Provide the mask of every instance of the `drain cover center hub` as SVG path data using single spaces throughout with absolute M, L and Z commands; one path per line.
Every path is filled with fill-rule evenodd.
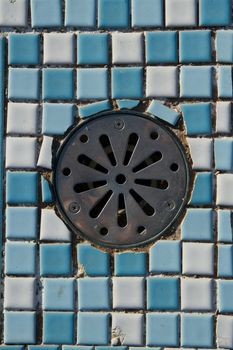
M 57 156 L 54 177 L 55 190 L 58 207 L 64 220 L 71 229 L 79 233 L 85 238 L 99 245 L 117 248 L 132 247 L 147 243 L 165 233 L 174 223 L 186 203 L 189 180 L 188 164 L 183 147 L 177 137 L 171 131 L 156 120 L 137 113 L 123 112 L 109 112 L 82 123 L 70 133 L 62 145 Z

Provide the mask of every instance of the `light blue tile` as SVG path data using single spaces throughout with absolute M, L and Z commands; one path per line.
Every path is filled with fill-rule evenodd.
M 51 187 L 47 179 L 45 179 L 42 175 L 41 177 L 41 185 L 42 197 L 42 201 L 47 203 L 51 203 L 53 201 L 53 197 Z
M 83 267 L 86 274 L 92 276 L 108 276 L 110 272 L 110 260 L 109 254 L 98 249 L 88 244 L 81 244 L 77 245 L 77 253 L 78 265 L 79 267 Z
M 157 63 L 173 63 L 177 62 L 177 31 L 159 31 L 155 32 L 146 32 L 146 62 L 150 64 Z
M 99 346 L 95 347 L 95 350 L 115 350 L 113 349 L 122 350 L 127 350 L 127 347 L 125 346 L 117 346 L 117 348 L 114 346 Z M 139 350 L 141 349 L 137 347 L 137 350 Z
M 74 279 L 54 278 L 45 278 L 43 285 L 43 310 L 63 310 L 72 311 L 74 308 Z
M 149 269 L 151 273 L 179 273 L 181 270 L 181 246 L 180 241 L 164 241 L 162 240 L 155 243 L 155 245 L 150 248 L 150 256 L 149 265 L 150 265 Z
M 182 66 L 181 69 L 180 80 L 181 90 L 180 95 L 181 97 L 196 98 L 200 97 L 201 98 L 212 98 L 212 67 L 206 67 L 198 66 L 194 67 L 188 66 Z
M 181 31 L 179 35 L 180 41 L 180 45 L 179 52 L 180 62 L 191 62 L 189 63 L 196 62 L 211 62 L 211 30 L 194 30 L 192 31 Z
M 72 270 L 71 265 L 71 245 L 69 244 L 41 244 L 40 247 L 40 272 L 42 276 L 51 275 L 70 275 Z
M 7 238 L 13 238 L 20 239 L 18 238 L 31 239 L 36 239 L 37 233 L 37 221 L 38 209 L 35 207 L 7 207 L 6 212 L 6 234 Z
M 73 104 L 64 104 L 58 103 L 60 104 L 50 103 L 46 103 L 43 105 L 42 128 L 42 132 L 47 135 L 63 135 L 68 128 L 73 124 L 75 115 L 75 109 Z
M 85 100 L 86 99 L 107 99 L 109 94 L 108 87 L 108 73 L 107 68 L 81 68 L 77 69 L 77 98 Z
M 231 280 L 219 280 L 217 281 L 218 291 L 218 308 L 219 312 L 223 313 L 226 312 L 232 313 L 233 311 L 233 297 L 232 299 L 233 291 L 233 281 Z
M 18 242 L 6 242 L 5 259 L 5 273 L 13 275 L 34 275 L 36 269 L 35 265 L 36 251 L 36 244 L 32 243 Z
M 179 118 L 179 113 L 175 110 L 168 107 L 162 104 L 161 102 L 157 101 L 154 100 L 149 106 L 147 110 L 147 112 L 148 112 L 161 119 L 172 125 L 175 125 L 177 122 Z
M 17 345 L 0 345 L 0 349 L 3 350 L 23 350 L 24 348 L 23 346 Z
M 217 61 L 220 62 L 229 63 L 233 62 L 233 30 L 220 30 L 216 32 L 216 51 Z
M 95 348 L 92 346 L 81 346 L 83 345 L 79 346 L 81 345 L 76 346 L 68 345 L 63 345 L 62 348 L 62 350 L 92 350 Z
M 94 278 L 86 278 L 78 279 L 77 284 L 78 282 L 78 308 L 83 311 L 86 310 L 90 311 L 91 310 L 106 310 L 110 309 L 110 292 L 109 279 L 104 277 L 96 277 Z
M 43 342 L 46 344 L 73 344 L 74 340 L 74 313 L 70 312 L 43 312 Z
M 106 101 L 95 102 L 90 104 L 84 105 L 79 106 L 79 116 L 83 118 L 85 118 L 93 115 L 103 111 L 111 109 L 111 105 L 109 100 L 104 100 Z
M 158 310 L 162 311 L 169 310 L 178 310 L 179 306 L 179 278 L 151 277 L 147 278 L 147 310 Z
M 39 64 L 39 51 L 40 53 L 39 44 L 39 40 L 40 38 L 38 34 L 22 34 L 10 33 L 8 39 L 8 60 L 9 64 L 18 65 L 24 64 L 33 65 Z
M 118 67 L 116 68 L 112 68 L 112 97 L 115 98 L 138 98 L 142 97 L 143 93 L 143 72 L 142 68 L 136 67 L 124 67 L 122 68 Z
M 193 103 L 191 104 L 181 104 L 180 106 L 183 116 L 187 133 L 187 135 L 194 135 L 211 134 L 212 130 L 211 106 L 211 104 L 209 103 Z
M 58 27 L 62 25 L 62 7 L 61 0 L 31 0 L 31 17 L 32 27 Z
M 50 99 L 55 100 L 59 99 L 66 100 L 72 99 L 74 95 L 74 70 L 70 68 L 43 68 L 43 84 L 42 91 L 43 99 Z
M 117 253 L 114 255 L 115 263 L 115 274 L 118 276 L 138 276 L 145 275 L 146 273 L 146 260 L 147 256 L 146 253 L 140 252 L 126 252 L 124 253 Z
M 91 64 L 97 65 L 108 64 L 109 60 L 109 35 L 105 33 L 79 33 L 77 40 L 77 64 L 88 64 L 93 65 Z
M 77 333 L 78 343 L 85 345 L 107 345 L 109 341 L 109 314 L 88 312 L 88 313 L 83 312 L 79 312 L 78 317 L 77 326 L 78 324 Z
M 232 212 L 229 210 L 218 210 L 218 221 L 217 219 L 218 227 L 218 241 L 225 242 L 231 242 L 233 241 L 232 222 Z
M 130 100 L 124 99 L 122 100 L 116 100 L 116 104 L 117 103 L 119 109 L 132 109 L 138 106 L 138 105 L 140 101 L 138 100 Z
M 15 204 L 17 203 L 32 204 L 36 203 L 37 199 L 37 179 L 38 177 L 36 172 L 16 172 L 8 171 L 6 178 L 6 197 L 7 203 Z
M 96 21 L 96 7 L 95 5 L 96 1 L 94 0 L 66 0 L 65 3 L 65 24 L 66 26 L 77 27 L 95 27 Z
M 54 345 L 30 345 L 29 347 L 28 345 L 28 350 L 58 350 L 59 347 Z
M 184 219 L 182 223 L 181 228 L 182 239 L 186 240 L 201 241 L 207 241 L 212 240 L 213 236 L 213 211 L 210 209 L 188 209 Z
M 183 314 L 181 317 L 181 345 L 187 347 L 213 347 L 213 317 L 210 315 Z
M 4 312 L 4 342 L 12 344 L 34 344 L 36 341 L 36 312 L 24 312 Z
M 232 16 L 231 15 L 231 0 L 200 0 L 199 9 L 199 21 L 200 25 L 207 26 L 219 26 L 230 25 L 231 23 Z
M 216 170 L 229 171 L 233 169 L 233 139 L 231 138 L 220 138 L 214 140 L 214 144 L 215 164 L 215 168 Z
M 98 26 L 101 28 L 125 28 L 129 26 L 129 0 L 99 0 L 98 3 Z
M 175 314 L 152 313 L 148 313 L 146 316 L 147 321 L 146 338 L 146 342 L 148 346 L 178 346 L 179 342 L 178 327 L 178 315 L 174 313 Z
M 195 177 L 194 187 L 190 203 L 192 205 L 208 205 L 212 204 L 213 192 L 213 174 L 210 172 L 203 172 L 201 173 L 197 173 Z
M 158 27 L 163 25 L 163 1 L 161 0 L 143 0 L 145 1 L 137 0 L 132 0 L 132 23 L 133 27 Z
M 231 98 L 233 95 L 233 91 L 232 72 L 232 67 L 230 66 L 220 66 L 222 67 L 218 67 L 218 97 L 226 97 Z
M 34 100 L 39 98 L 39 69 L 35 68 L 10 68 L 9 71 L 9 86 L 8 95 L 9 99 L 19 100 L 22 99 Z
M 218 248 L 218 277 L 233 277 L 233 246 L 231 245 L 219 245 Z

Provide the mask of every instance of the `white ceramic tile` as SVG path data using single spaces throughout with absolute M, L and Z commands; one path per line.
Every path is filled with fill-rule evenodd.
M 37 166 L 42 167 L 47 169 L 51 169 L 52 167 L 52 148 L 53 138 L 48 136 L 44 136 L 40 150 Z
M 144 278 L 138 277 L 117 277 L 113 279 L 113 308 L 118 309 L 143 309 L 144 305 Z
M 20 26 L 26 26 L 27 24 L 27 5 L 28 1 L 26 0 L 18 0 L 14 1 L 10 0 L 1 0 L 0 3 L 0 26 L 11 26 L 15 27 Z
M 231 102 L 222 101 L 216 103 L 216 131 L 220 133 L 230 133 L 231 131 Z
M 112 38 L 112 51 L 113 63 L 141 63 L 142 61 L 142 34 L 140 33 L 113 33 Z
M 181 309 L 191 311 L 195 310 L 198 311 L 207 311 L 212 309 L 212 280 L 210 279 L 182 278 L 181 283 Z
M 198 170 L 206 170 L 211 169 L 213 160 L 213 143 L 212 139 L 204 138 L 187 138 L 188 146 L 189 144 L 192 159 L 193 163 L 193 169 Z
M 219 315 L 217 318 L 217 345 L 218 347 L 227 348 L 233 348 L 233 316 L 223 315 Z
M 5 283 L 4 296 L 5 294 L 4 303 L 4 308 L 7 309 L 22 309 L 26 310 L 35 308 L 35 278 L 10 278 L 6 277 L 5 279 Z
M 121 313 L 112 313 L 112 345 L 119 345 L 119 343 L 122 345 L 143 345 L 143 315 L 139 314 Z M 133 290 L 131 292 L 133 295 Z
M 166 0 L 165 5 L 166 12 L 165 14 L 166 22 L 166 26 L 173 26 L 177 27 L 186 26 L 194 26 L 196 23 L 196 0 Z
M 45 34 L 44 35 L 44 63 L 47 64 L 72 64 L 74 60 L 73 51 L 74 53 L 74 48 L 73 41 L 74 37 L 73 34 L 69 33 L 47 33 Z
M 211 243 L 190 243 L 186 242 L 188 243 L 183 243 L 183 265 L 182 270 L 184 274 L 191 275 L 212 275 L 214 270 L 214 260 L 213 262 L 214 254 L 213 256 L 214 250 L 214 245 Z
M 146 96 L 149 97 L 176 97 L 177 95 L 177 88 L 178 84 L 177 75 L 177 68 L 175 67 L 166 67 L 162 66 L 160 67 L 147 67 L 146 72 Z
M 37 129 L 38 106 L 38 104 L 24 103 L 14 103 L 10 102 L 9 104 L 8 102 L 7 121 L 7 133 L 28 134 L 32 135 L 36 133 Z
M 70 239 L 70 232 L 66 226 L 60 218 L 58 217 L 53 209 L 42 209 L 41 214 L 40 236 L 41 240 L 63 241 L 69 241 Z
M 218 174 L 217 177 L 217 197 L 216 201 L 217 205 L 233 206 L 233 174 Z
M 6 167 L 17 168 L 34 168 L 36 165 L 36 142 L 37 142 L 36 138 L 22 137 L 7 137 L 6 142 Z

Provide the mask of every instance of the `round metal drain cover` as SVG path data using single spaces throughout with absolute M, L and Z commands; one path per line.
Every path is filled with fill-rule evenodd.
M 54 180 L 57 203 L 64 220 L 72 230 L 76 231 L 89 240 L 97 244 L 114 248 L 121 248 L 132 247 L 147 243 L 164 233 L 174 222 L 186 202 L 189 180 L 189 168 L 184 150 L 179 140 L 171 131 L 156 120 L 138 113 L 122 112 L 109 112 L 82 123 L 70 133 L 63 143 L 58 153 L 55 167 Z

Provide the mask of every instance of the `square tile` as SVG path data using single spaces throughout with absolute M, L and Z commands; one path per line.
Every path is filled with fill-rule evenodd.
M 231 4 L 232 6 L 231 0 L 222 0 L 221 3 L 217 0 L 200 0 L 199 11 L 199 24 L 203 26 L 215 26 L 230 25 L 232 17 L 231 16 Z
M 224 315 L 219 315 L 217 318 L 217 343 L 218 347 L 225 348 L 232 348 L 233 346 L 233 318 L 232 316 Z
M 58 27 L 62 25 L 62 10 L 61 1 L 59 0 L 31 0 L 31 18 L 32 26 L 33 28 L 38 27 Z M 53 14 L 51 17 L 51 13 Z
M 113 308 L 116 309 L 144 309 L 144 278 L 140 277 L 113 277 Z M 132 294 L 132 290 L 135 292 Z
M 229 210 L 218 210 L 217 214 L 218 216 L 217 223 L 218 241 L 223 242 L 233 242 L 233 234 L 231 222 L 232 222 L 232 217 L 233 213 Z
M 139 314 L 125 313 L 113 313 L 112 316 L 112 344 L 115 345 L 119 345 L 114 343 L 118 338 L 120 342 L 120 344 L 129 345 L 133 345 L 137 346 L 139 345 L 143 345 L 143 315 Z M 136 332 L 134 331 L 137 330 Z
M 217 266 L 218 270 L 218 277 L 233 277 L 233 246 L 228 244 L 229 245 L 218 245 L 218 262 Z
M 38 177 L 36 172 L 26 172 L 21 171 L 15 172 L 11 171 L 7 171 L 6 178 L 6 197 L 7 203 L 16 204 L 20 203 L 29 204 L 35 204 L 37 200 L 37 181 Z
M 69 241 L 70 239 L 70 232 L 67 227 L 59 217 L 58 217 L 53 209 L 42 209 L 41 212 L 40 234 L 40 239 L 44 240 L 59 241 Z
M 135 27 L 158 27 L 162 26 L 164 21 L 163 16 L 163 1 L 161 0 L 143 0 L 145 1 L 137 0 L 133 0 L 132 3 L 132 9 L 131 7 L 132 15 L 132 26 Z
M 43 344 L 73 344 L 74 340 L 74 313 L 70 312 L 43 312 Z
M 181 269 L 181 245 L 180 241 L 168 241 L 166 240 L 164 241 L 160 240 L 155 245 L 150 248 L 149 263 L 149 269 L 151 273 L 179 273 Z
M 143 96 L 143 72 L 142 68 L 138 67 L 126 67 L 122 68 L 118 67 L 119 68 L 112 68 L 112 98 L 139 98 Z
M 233 206 L 233 199 L 231 195 L 231 190 L 233 187 L 233 175 L 231 174 L 218 174 L 217 177 L 217 197 L 216 201 L 217 205 L 222 206 Z
M 36 244 L 32 243 L 18 242 L 7 242 L 5 248 L 5 273 L 9 275 L 34 275 L 36 271 L 35 261 L 36 257 Z
M 103 65 L 110 63 L 109 62 L 109 35 L 105 33 L 79 33 L 77 39 L 77 64 Z
M 193 98 L 212 98 L 212 67 L 204 66 L 206 67 L 200 66 L 182 66 L 180 72 L 180 97 Z
M 185 311 L 208 311 L 212 310 L 213 306 L 213 302 L 214 288 L 212 279 L 190 278 L 181 278 L 181 309 Z
M 9 239 L 36 239 L 37 235 L 37 227 L 38 207 L 6 207 L 6 237 Z
M 181 225 L 181 229 L 182 239 L 184 240 L 203 241 L 207 241 L 212 240 L 213 236 L 213 213 L 212 209 L 207 209 L 202 208 L 198 209 L 196 208 L 194 209 L 188 208 L 185 216 Z
M 73 104 L 49 103 L 45 103 L 44 105 L 43 103 L 42 125 L 42 132 L 47 135 L 63 135 L 68 128 L 73 124 L 75 116 L 75 111 L 74 106 Z
M 71 68 L 43 68 L 42 85 L 42 95 L 43 99 L 60 100 L 69 100 L 73 99 L 74 95 L 74 70 Z
M 180 50 L 179 48 L 180 56 L 180 62 L 184 63 L 189 62 L 191 63 L 196 62 L 210 62 L 211 60 L 212 49 L 211 46 L 211 30 L 193 30 L 191 31 L 181 31 L 179 35 L 180 41 Z
M 194 182 L 194 186 L 190 203 L 190 205 L 211 205 L 213 198 L 213 176 L 212 172 L 203 172 L 199 173 L 196 173 Z
M 181 104 L 180 107 L 182 112 L 186 130 L 187 135 L 191 136 L 196 135 L 200 135 L 211 134 L 212 132 L 212 107 L 210 103 L 184 103 L 186 104 Z
M 22 137 L 7 137 L 6 140 L 6 167 L 9 168 L 35 168 L 36 164 L 36 152 L 37 140 L 36 138 Z
M 188 275 L 212 275 L 214 272 L 214 245 L 210 243 L 183 243 L 183 274 Z
M 142 63 L 143 59 L 142 51 L 143 47 L 143 38 L 142 33 L 121 33 L 117 32 L 119 33 L 113 33 L 112 36 L 112 60 L 114 64 L 127 64 L 138 63 L 138 64 Z
M 188 144 L 189 145 L 193 163 L 193 169 L 196 170 L 208 170 L 212 169 L 213 157 L 213 143 L 212 139 L 202 137 L 204 138 L 187 138 Z M 199 149 L 201 148 L 202 150 L 201 155 Z
M 40 272 L 41 276 L 52 275 L 58 275 L 56 276 L 62 275 L 66 276 L 71 274 L 72 269 L 71 266 L 71 244 L 40 244 Z
M 114 254 L 115 270 L 115 274 L 118 276 L 136 276 L 145 275 L 146 273 L 146 259 L 147 257 L 146 253 L 140 252 L 126 252 L 124 253 L 120 253 Z
M 86 100 L 87 99 L 104 99 L 108 98 L 109 91 L 108 90 L 108 75 L 107 68 L 81 68 L 77 69 L 77 98 L 80 99 Z
M 178 346 L 179 342 L 178 327 L 178 315 L 175 313 L 171 314 L 167 313 L 147 313 L 146 318 L 147 322 L 146 339 L 146 344 L 149 346 L 167 346 L 165 347 L 174 346 Z
M 233 30 L 218 30 L 216 33 L 216 58 L 218 62 L 230 63 L 233 62 Z
M 30 33 L 26 34 L 10 33 L 8 39 L 8 63 L 12 65 L 36 65 L 40 63 L 40 57 L 39 59 L 40 49 L 39 47 L 40 43 L 40 38 L 39 34 Z
M 159 66 L 161 67 L 147 67 L 146 70 L 146 96 L 149 97 L 162 97 L 167 98 L 172 97 L 176 97 L 178 92 L 178 72 L 177 67 L 171 67 L 167 66 L 165 67 Z
M 233 288 L 233 281 L 229 280 L 218 280 L 217 284 L 218 290 L 218 299 L 217 297 L 218 303 L 218 309 L 220 313 L 224 313 L 226 312 L 228 313 L 233 312 L 233 302 L 232 298 Z
M 196 15 L 197 5 L 196 0 L 166 0 L 165 3 L 166 15 L 165 13 L 166 21 L 166 26 L 168 27 L 172 26 L 176 27 L 189 26 L 195 26 L 196 24 Z
M 98 27 L 101 28 L 125 28 L 129 26 L 129 0 L 99 0 L 98 3 Z
M 216 132 L 221 133 L 231 133 L 231 124 L 232 126 L 231 117 L 231 102 L 221 101 L 220 101 L 216 103 Z
M 147 279 L 147 310 L 159 310 L 163 311 L 168 310 L 178 310 L 179 306 L 179 278 L 149 277 Z
M 92 344 L 101 345 L 107 345 L 109 340 L 109 334 L 108 330 L 109 324 L 109 314 L 105 313 L 82 312 L 78 312 L 78 317 L 77 326 L 78 324 L 77 332 L 78 344 L 87 345 L 94 345 Z M 91 328 L 92 332 L 89 332 Z
M 21 311 L 17 312 L 4 312 L 4 342 L 7 344 L 34 344 L 36 341 L 36 312 L 24 312 Z
M 94 27 L 96 24 L 96 11 L 95 0 L 65 0 L 65 26 L 76 27 Z
M 6 277 L 4 285 L 4 296 L 5 294 L 4 303 L 4 309 L 21 310 L 31 310 L 35 308 L 35 278 L 12 278 Z
M 28 2 L 27 0 L 23 0 L 15 2 L 14 2 L 7 0 L 1 0 L 0 5 L 0 26 L 9 27 L 13 26 L 14 27 L 20 27 L 27 26 L 27 18 L 28 6 Z
M 99 310 L 106 310 L 110 309 L 110 282 L 108 278 L 102 277 L 91 278 L 85 277 L 87 278 L 82 278 L 77 280 L 78 292 L 78 309 L 82 311 Z
M 70 64 L 74 63 L 74 34 L 70 33 L 45 33 L 43 42 L 44 44 L 44 49 L 43 62 L 46 64 Z
M 39 69 L 35 68 L 10 68 L 9 71 L 9 84 L 8 95 L 9 99 L 20 100 L 26 99 L 29 100 L 35 100 L 39 99 Z
M 150 64 L 157 63 L 173 63 L 177 62 L 177 31 L 157 31 L 155 32 L 146 32 L 145 42 L 146 44 L 146 63 Z
M 26 103 L 15 103 L 10 102 L 9 104 L 8 102 L 7 119 L 7 133 L 33 135 L 37 133 L 38 115 L 38 104 Z
M 107 253 L 95 248 L 88 244 L 83 243 L 85 244 L 78 244 L 77 247 L 77 260 L 79 269 L 83 269 L 84 273 L 90 276 L 108 276 L 110 272 L 110 255 Z
M 69 279 L 61 278 L 57 279 L 53 278 L 45 278 L 43 281 L 43 303 L 42 305 L 44 310 L 55 310 L 72 311 L 74 308 L 74 279 Z
M 209 348 L 209 347 L 213 346 L 213 329 L 214 325 L 213 320 L 213 315 L 204 315 L 186 314 L 181 315 L 181 345 L 185 347 L 205 347 Z

